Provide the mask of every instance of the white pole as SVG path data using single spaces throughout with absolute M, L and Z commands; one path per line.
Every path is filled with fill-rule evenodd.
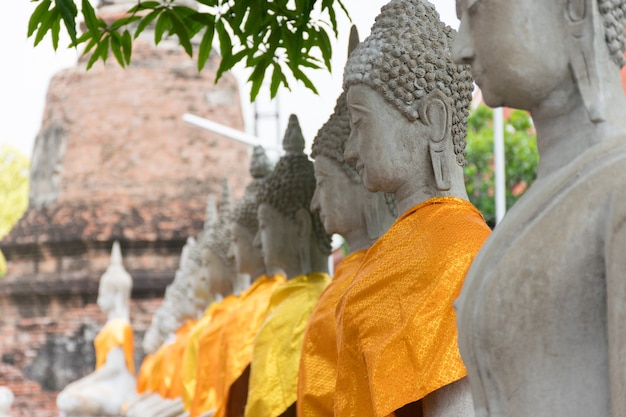
M 495 176 L 495 195 L 496 217 L 496 224 L 498 224 L 503 218 L 506 211 L 506 197 L 505 174 L 505 160 L 504 137 L 504 123 L 503 108 L 500 107 L 493 110 L 494 118 L 494 154 Z
M 276 146 L 266 146 L 260 138 L 247 134 L 243 132 L 204 118 L 192 114 L 186 113 L 183 116 L 183 121 L 206 130 L 208 130 L 251 146 L 260 145 L 269 150 L 276 150 Z

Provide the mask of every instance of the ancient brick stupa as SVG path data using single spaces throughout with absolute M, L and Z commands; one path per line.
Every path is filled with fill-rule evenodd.
M 190 112 L 236 129 L 244 129 L 236 79 L 227 73 L 214 85 L 219 56 L 211 57 L 205 70 L 199 74 L 193 61 L 174 43 L 156 47 L 140 38 L 133 46 L 133 64 L 123 70 L 114 62 L 98 64 L 86 72 L 86 59 L 81 59 L 75 67 L 58 73 L 50 82 L 41 130 L 36 140 L 32 162 L 30 204 L 28 211 L 0 246 L 8 261 L 8 275 L 0 280 L 0 380 L 15 392 L 14 417 L 30 416 L 45 417 L 58 415 L 54 403 L 56 393 L 68 383 L 94 369 L 93 338 L 106 319 L 95 304 L 98 280 L 107 266 L 112 243 L 117 239 L 121 244 L 125 267 L 134 279 L 131 314 L 135 337 L 136 362 L 141 358 L 140 341 L 165 287 L 173 278 L 186 237 L 197 235 L 203 225 L 207 196 L 211 191 L 219 195 L 223 178 L 229 178 L 234 197 L 240 197 L 248 179 L 248 150 L 246 146 L 185 124 L 181 115 Z M 116 16 L 124 6 L 109 1 L 98 12 L 104 17 Z

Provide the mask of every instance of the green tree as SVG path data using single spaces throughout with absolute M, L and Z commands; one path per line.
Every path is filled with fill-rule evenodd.
M 473 111 L 468 120 L 467 149 L 467 159 L 468 163 L 465 169 L 466 185 L 469 197 L 472 202 L 483 214 L 489 225 L 493 227 L 495 222 L 493 136 L 493 113 L 491 109 L 482 105 Z M 506 205 L 508 209 L 518 200 L 535 178 L 537 165 L 539 157 L 536 145 L 535 133 L 531 119 L 527 113 L 516 109 L 505 122 L 504 127 L 506 188 Z
M 0 145 L 0 240 L 8 234 L 13 226 L 22 216 L 26 210 L 28 205 L 29 173 L 30 162 L 28 157 L 24 156 L 21 152 L 10 146 L 6 145 Z M 6 262 L 4 257 L 0 251 L 0 278 L 6 274 Z
M 254 69 L 249 79 L 251 83 L 251 101 L 257 96 L 266 74 L 271 73 L 270 93 L 273 98 L 281 85 L 289 88 L 288 75 L 302 82 L 312 91 L 317 92 L 304 70 L 325 67 L 330 71 L 332 51 L 329 33 L 337 34 L 337 12 L 348 13 L 341 0 L 193 0 L 198 8 L 190 8 L 174 0 L 149 1 L 137 0 L 137 4 L 129 10 L 125 17 L 109 22 L 97 16 L 89 0 L 81 0 L 80 14 L 87 30 L 81 36 L 76 29 L 79 18 L 78 0 L 32 0 L 39 3 L 30 18 L 28 28 L 28 36 L 34 36 L 35 45 L 39 44 L 47 33 L 51 33 L 53 47 L 57 50 L 61 28 L 67 30 L 74 47 L 85 43 L 84 54 L 91 54 L 87 64 L 88 69 L 99 59 L 106 61 L 110 52 L 121 66 L 130 64 L 132 52 L 132 39 L 138 37 L 149 25 L 154 24 L 154 40 L 157 45 L 166 36 L 175 36 L 188 55 L 193 56 L 192 40 L 196 35 L 201 39 L 197 52 L 198 70 L 202 69 L 208 58 L 215 37 L 219 40 L 219 47 L 222 58 L 217 74 L 217 79 L 239 62 L 244 62 L 246 67 Z

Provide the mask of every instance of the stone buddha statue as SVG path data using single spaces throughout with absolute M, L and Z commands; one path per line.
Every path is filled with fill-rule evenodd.
M 218 387 L 216 391 L 216 408 L 213 417 L 237 416 L 243 417 L 247 397 L 250 371 L 250 363 L 252 359 L 254 340 L 259 328 L 264 321 L 271 296 L 277 287 L 285 283 L 285 277 L 281 275 L 268 276 L 260 245 L 254 245 L 254 239 L 258 232 L 258 221 L 257 216 L 258 208 L 257 195 L 271 171 L 269 161 L 262 147 L 254 147 L 250 169 L 253 180 L 246 188 L 243 198 L 235 207 L 232 228 L 232 240 L 229 254 L 233 257 L 238 273 L 250 275 L 252 284 L 247 290 L 241 293 L 237 309 L 230 315 L 225 323 L 217 360 L 220 365 L 220 371 L 214 374 L 214 385 Z
M 90 416 L 119 415 L 122 404 L 134 391 L 135 386 L 133 356 L 133 335 L 129 320 L 129 303 L 133 280 L 123 267 L 119 242 L 114 242 L 110 264 L 100 281 L 97 303 L 107 315 L 107 322 L 94 341 L 96 353 L 96 370 L 83 378 L 68 385 L 57 397 L 57 406 L 62 414 L 68 416 Z
M 221 207 L 219 220 L 204 237 L 201 242 L 201 250 L 204 267 L 209 271 L 210 283 L 210 292 L 222 295 L 216 298 L 221 301 L 215 303 L 207 309 L 205 322 L 200 321 L 193 332 L 198 332 L 194 338 L 196 345 L 186 348 L 183 371 L 188 370 L 195 374 L 193 381 L 188 378 L 188 382 L 182 381 L 185 388 L 185 406 L 192 416 L 198 416 L 208 411 L 216 408 L 216 400 L 218 387 L 215 382 L 220 364 L 216 359 L 219 355 L 219 351 L 225 323 L 232 312 L 238 307 L 240 298 L 238 294 L 245 290 L 249 283 L 249 279 L 247 275 L 238 274 L 235 268 L 234 259 L 228 254 L 232 240 L 232 223 L 233 217 L 232 210 L 230 205 Z
M 368 249 L 395 221 L 395 205 L 392 196 L 379 192 L 372 193 L 367 190 L 354 166 L 348 164 L 343 157 L 346 142 L 350 134 L 350 123 L 345 94 L 341 93 L 333 113 L 318 133 L 312 145 L 312 154 L 317 185 L 311 203 L 311 211 L 318 212 L 327 232 L 342 235 L 346 241 L 349 254 L 337 265 L 332 281 L 322 294 L 310 318 L 304 340 L 299 373 L 298 396 L 298 416 L 308 417 L 333 415 L 335 386 L 337 370 L 337 345 L 335 315 L 337 304 L 354 277 Z M 349 53 L 358 45 L 358 35 L 354 26 L 351 35 Z
M 138 375 L 138 393 L 152 393 L 130 403 L 126 415 L 130 417 L 137 416 L 172 416 L 180 414 L 184 409 L 182 399 L 182 372 L 181 365 L 188 341 L 199 317 L 199 309 L 206 308 L 210 301 L 215 299 L 215 294 L 211 293 L 210 277 L 202 257 L 202 249 L 194 238 L 189 238 L 182 252 L 180 266 L 171 285 L 167 288 L 163 303 L 153 318 L 153 324 L 145 336 L 151 335 L 150 330 L 156 328 L 160 339 L 166 342 L 152 355 L 147 356 Z M 214 196 L 210 194 L 208 199 L 205 226 L 199 238 L 201 242 L 218 220 L 217 209 Z M 229 199 L 228 192 L 222 199 Z M 223 209 L 228 204 L 223 204 Z
M 394 193 L 400 218 L 370 247 L 357 273 L 339 303 L 336 314 L 338 347 L 335 416 L 386 416 L 390 415 L 473 416 L 470 391 L 457 343 L 456 319 L 453 305 L 473 258 L 490 232 L 481 214 L 467 200 L 463 173 L 466 123 L 473 86 L 468 69 L 452 62 L 451 51 L 454 31 L 441 22 L 433 5 L 425 0 L 393 0 L 383 7 L 368 37 L 350 55 L 344 73 L 344 87 L 351 124 L 351 132 L 344 151 L 345 160 L 354 165 L 368 191 Z
M 459 346 L 468 371 L 477 417 L 494 417 L 528 415 L 540 417 L 583 416 L 614 417 L 626 415 L 626 258 L 623 253 L 626 246 L 626 105 L 619 72 L 624 63 L 624 28 L 626 24 L 626 2 L 622 0 L 571 0 L 502 2 L 489 0 L 468 1 L 456 1 L 462 27 L 454 47 L 457 62 L 469 64 L 488 105 L 520 108 L 530 111 L 536 130 L 540 159 L 535 182 L 498 225 L 470 269 L 458 303 Z
M 173 281 L 167 289 L 161 306 L 157 309 L 158 313 L 153 316 L 151 325 L 146 331 L 142 344 L 145 354 L 155 353 L 161 345 L 189 318 L 197 318 L 213 299 L 213 295 L 206 291 L 206 279 L 201 268 L 199 255 L 191 257 L 197 242 L 193 237 L 189 237 L 181 252 L 180 262 Z M 207 215 L 204 230 L 217 220 L 217 209 L 214 195 L 210 193 L 207 203 Z M 171 302 L 168 295 L 170 291 L 175 292 L 176 302 Z M 137 381 L 141 380 L 142 374 L 141 369 Z M 196 284 L 195 280 L 202 280 L 201 284 Z M 180 297 L 184 295 L 186 299 L 181 302 Z M 191 307 L 196 309 L 195 313 L 190 312 Z M 166 319 L 164 324 L 161 318 Z
M 14 395 L 10 388 L 4 386 L 0 386 L 0 417 L 10 417 L 10 409 L 14 400 Z
M 258 230 L 256 244 L 261 245 L 267 274 L 272 275 L 281 274 L 289 280 L 276 289 L 270 300 L 267 314 L 255 338 L 250 373 L 249 389 L 245 411 L 245 417 L 262 416 L 268 417 L 295 416 L 296 408 L 298 371 L 302 342 L 307 321 L 319 296 L 330 280 L 328 273 L 328 256 L 330 252 L 330 239 L 323 227 L 318 214 L 310 212 L 311 200 L 315 191 L 315 180 L 312 163 L 303 152 L 304 140 L 296 116 L 291 115 L 283 142 L 284 153 L 258 193 Z

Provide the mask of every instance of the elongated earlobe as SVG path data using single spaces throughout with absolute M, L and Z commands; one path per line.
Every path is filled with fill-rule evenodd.
M 596 13 L 595 0 L 567 0 L 567 18 L 571 39 L 568 43 L 570 65 L 570 69 L 574 78 L 586 109 L 592 122 L 597 123 L 605 120 L 605 113 L 603 96 L 602 81 L 598 71 L 599 66 L 598 59 L 594 46 L 594 17 Z
M 311 250 L 311 238 L 313 227 L 311 215 L 309 211 L 302 208 L 296 213 L 296 219 L 299 253 L 299 257 L 301 269 L 304 273 L 308 273 L 312 271 Z
M 439 191 L 447 191 L 451 189 L 450 169 L 448 165 L 448 155 L 446 155 L 446 151 L 451 144 L 448 138 L 451 127 L 451 120 L 446 102 L 446 98 L 440 90 L 435 90 L 421 100 L 420 111 L 420 117 L 429 128 L 428 146 L 433 169 L 436 186 Z

